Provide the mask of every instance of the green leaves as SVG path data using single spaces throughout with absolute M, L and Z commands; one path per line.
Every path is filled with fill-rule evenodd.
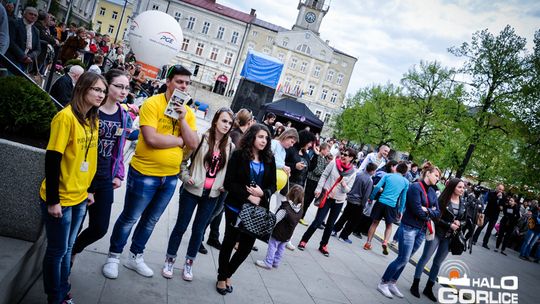
M 540 167 L 540 30 L 535 33 L 533 53 L 526 53 L 526 39 L 517 35 L 511 26 L 506 26 L 497 36 L 486 30 L 475 32 L 469 42 L 464 42 L 461 46 L 449 48 L 449 52 L 465 60 L 463 66 L 456 70 L 444 67 L 438 62 L 422 62 L 410 68 L 404 75 L 399 87 L 391 84 L 373 86 L 362 89 L 347 102 L 349 106 L 337 119 L 337 136 L 365 144 L 377 145 L 388 142 L 394 150 L 409 152 L 417 164 L 428 159 L 459 176 L 466 173 L 481 182 L 504 182 L 516 191 L 540 192 L 540 181 L 536 178 Z

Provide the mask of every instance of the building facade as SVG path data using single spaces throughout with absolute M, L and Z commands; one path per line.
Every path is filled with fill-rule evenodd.
M 238 59 L 249 25 L 254 17 L 254 12 L 248 14 L 219 4 L 214 1 L 206 0 L 190 0 L 176 1 L 154 0 L 142 0 L 136 11 L 140 13 L 148 10 L 159 10 L 167 13 L 175 18 L 181 26 L 184 35 L 180 53 L 170 64 L 180 63 L 193 72 L 192 80 L 196 86 L 213 90 L 217 93 L 225 94 L 225 90 L 229 83 L 231 76 L 235 73 L 235 69 L 238 65 Z
M 345 101 L 347 88 L 357 59 L 330 46 L 328 40 L 323 40 L 319 35 L 319 30 L 323 19 L 330 7 L 322 0 L 300 0 L 297 7 L 298 11 L 297 19 L 291 30 L 272 24 L 256 18 L 250 26 L 240 64 L 242 66 L 248 50 L 252 49 L 272 56 L 284 62 L 284 68 L 276 91 L 275 100 L 284 97 L 293 97 L 307 104 L 311 111 L 327 124 L 331 122 L 332 117 L 341 112 Z M 232 86 L 236 86 L 240 78 L 239 73 L 234 76 Z
M 330 46 L 329 41 L 319 37 L 319 30 L 329 9 L 328 0 L 301 0 L 296 3 L 298 12 L 296 20 L 290 30 L 257 18 L 253 8 L 249 14 L 222 5 L 213 0 L 141 0 L 135 7 L 135 14 L 150 10 L 159 10 L 167 13 L 177 19 L 182 28 L 184 35 L 182 51 L 171 63 L 181 63 L 193 71 L 195 84 L 207 89 L 215 89 L 219 85 L 226 85 L 217 92 L 227 94 L 235 91 L 241 79 L 240 74 L 248 50 L 252 49 L 276 57 L 285 64 L 276 92 L 275 99 L 291 96 L 305 103 L 322 120 L 327 124 L 331 122 L 332 117 L 340 112 L 345 101 L 347 88 L 357 59 Z M 219 82 L 220 77 L 225 84 Z
M 128 1 L 122 0 L 99 0 L 96 8 L 96 12 L 93 18 L 93 22 L 92 22 L 94 31 L 103 34 L 109 35 L 112 42 L 122 41 L 126 32 L 128 24 L 132 17 L 133 9 L 133 0 Z

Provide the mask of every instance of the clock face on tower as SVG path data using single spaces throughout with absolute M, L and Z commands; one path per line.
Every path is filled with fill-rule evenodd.
M 315 13 L 311 12 L 307 12 L 305 15 L 305 18 L 306 22 L 311 23 L 315 22 L 317 17 L 316 17 Z

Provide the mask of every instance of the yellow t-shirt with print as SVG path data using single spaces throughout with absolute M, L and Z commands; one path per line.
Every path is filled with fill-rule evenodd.
M 71 106 L 68 106 L 56 114 L 51 123 L 51 130 L 47 150 L 55 151 L 62 154 L 62 159 L 60 165 L 59 192 L 60 205 L 64 207 L 73 206 L 82 202 L 86 199 L 88 195 L 87 191 L 97 170 L 97 157 L 98 127 L 97 123 L 92 133 L 89 126 L 82 126 L 73 113 Z M 40 197 L 46 202 L 46 183 L 44 179 L 41 185 L 40 192 Z M 86 158 L 88 164 L 87 170 L 80 170 Z
M 140 132 L 135 152 L 131 162 L 131 166 L 142 174 L 149 176 L 168 176 L 177 175 L 180 170 L 180 165 L 183 155 L 183 150 L 179 147 L 175 147 L 163 149 L 157 149 L 150 146 L 145 142 L 142 132 Z M 181 133 L 178 121 L 167 116 L 164 113 L 167 106 L 167 101 L 164 94 L 158 94 L 147 99 L 140 110 L 139 116 L 140 118 L 140 126 L 149 126 L 155 128 L 159 134 L 179 136 Z M 196 131 L 196 118 L 194 113 L 189 107 L 184 105 L 187 110 L 185 120 L 192 130 Z

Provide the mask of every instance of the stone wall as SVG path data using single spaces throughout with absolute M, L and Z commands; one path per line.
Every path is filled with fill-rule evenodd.
M 3 213 L 0 217 L 0 235 L 28 241 L 35 242 L 39 237 L 43 227 L 42 222 L 41 211 L 39 203 L 39 190 L 41 183 L 44 178 L 45 160 L 45 150 L 1 139 L 0 140 L 0 209 Z

